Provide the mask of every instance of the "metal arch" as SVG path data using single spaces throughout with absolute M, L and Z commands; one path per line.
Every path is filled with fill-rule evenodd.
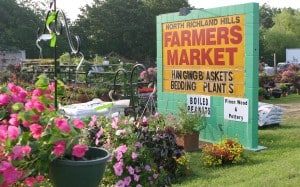
M 125 69 L 121 68 L 117 70 L 114 77 L 113 88 L 114 89 L 110 91 L 109 96 L 112 101 L 113 99 L 112 95 L 115 94 L 116 88 L 116 80 L 120 72 L 123 72 L 123 76 L 124 75 L 126 79 L 125 80 L 125 84 L 128 77 L 127 72 Z
M 136 111 L 134 101 L 134 94 L 132 80 L 134 71 L 138 68 L 142 68 L 145 72 L 146 71 L 147 76 L 148 76 L 148 72 L 146 67 L 142 64 L 137 64 L 132 68 L 130 78 L 130 82 L 131 98 L 131 102 L 130 100 L 131 107 L 133 110 L 134 119 L 136 120 Z

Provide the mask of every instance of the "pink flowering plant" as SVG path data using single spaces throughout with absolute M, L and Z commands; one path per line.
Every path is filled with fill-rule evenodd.
M 144 116 L 134 121 L 132 118 L 126 117 L 121 117 L 107 118 L 103 116 L 94 121 L 94 128 L 90 129 L 89 144 L 104 147 L 110 151 L 112 156 L 110 161 L 108 162 L 102 183 L 106 186 L 166 186 L 171 185 L 172 180 L 183 175 L 177 171 L 182 170 L 180 163 L 177 160 L 186 155 L 185 154 L 176 143 L 174 128 L 167 125 L 165 120 L 165 116 L 157 114 L 146 117 Z M 96 132 L 101 132 L 100 134 Z
M 84 131 L 85 123 L 79 119 L 70 120 L 63 117 L 59 113 L 55 108 L 53 95 L 54 91 L 54 83 L 50 83 L 49 79 L 44 75 L 40 75 L 38 80 L 35 84 L 35 89 L 30 91 L 11 83 L 0 88 L 0 186 L 9 186 L 21 184 L 28 186 L 38 185 L 39 183 L 43 183 L 47 176 L 49 164 L 54 160 L 59 158 L 78 159 L 82 159 L 89 147 L 81 141 L 84 135 Z M 64 91 L 60 86 L 57 90 Z

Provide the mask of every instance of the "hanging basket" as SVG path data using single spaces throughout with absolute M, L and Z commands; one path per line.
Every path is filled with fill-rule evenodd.
M 85 156 L 86 160 L 81 161 L 67 160 L 58 159 L 52 162 L 50 165 L 49 177 L 54 187 L 98 187 L 100 183 L 104 173 L 107 161 L 111 157 L 107 150 L 100 148 L 90 147 L 88 151 Z

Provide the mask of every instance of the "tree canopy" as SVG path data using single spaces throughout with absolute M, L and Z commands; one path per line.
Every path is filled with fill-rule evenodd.
M 178 12 L 181 7 L 189 7 L 187 0 L 94 0 L 92 4 L 86 6 L 81 9 L 81 13 L 76 21 L 72 23 L 69 22 L 72 35 L 76 34 L 80 36 L 82 44 L 81 48 L 86 57 L 92 58 L 96 55 L 104 56 L 112 52 L 115 52 L 124 57 L 144 63 L 154 62 L 156 58 L 156 15 L 172 12 Z M 45 12 L 49 7 L 50 0 L 43 1 L 23 0 L 0 0 L 0 50 L 26 50 L 27 58 L 36 58 L 40 55 L 35 43 L 37 36 L 37 29 L 43 27 L 45 23 Z M 285 61 L 285 48 L 300 48 L 300 10 L 289 8 L 272 8 L 267 4 L 263 4 L 260 8 L 260 56 L 270 63 L 273 59 L 272 54 L 276 53 L 278 61 Z M 57 48 L 58 56 L 70 50 L 67 44 L 67 40 L 64 33 L 58 41 Z M 48 44 L 44 44 L 45 53 L 44 57 L 52 57 L 53 53 Z

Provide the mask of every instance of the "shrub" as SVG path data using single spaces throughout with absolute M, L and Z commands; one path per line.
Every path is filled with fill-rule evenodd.
M 234 164 L 242 162 L 244 160 L 243 155 L 244 150 L 243 145 L 238 142 L 237 140 L 230 139 L 226 139 L 216 144 L 205 145 L 203 148 L 202 158 L 204 162 L 205 165 L 210 166 L 214 166 L 228 164 Z

